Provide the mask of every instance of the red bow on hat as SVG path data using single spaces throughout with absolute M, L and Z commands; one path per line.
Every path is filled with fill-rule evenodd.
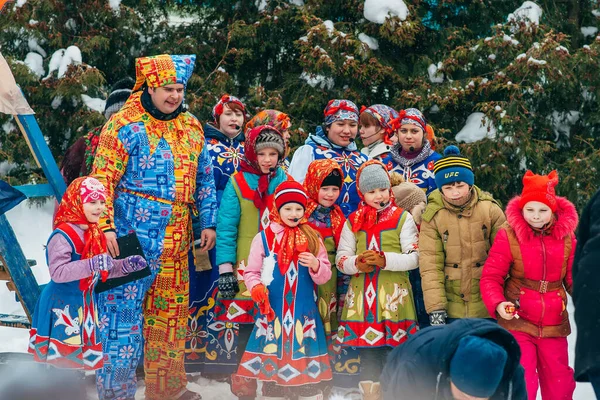
M 336 114 L 338 111 L 343 110 L 351 112 L 355 112 L 355 109 L 348 105 L 346 101 L 340 101 L 339 105 L 330 107 L 330 103 L 331 104 L 336 100 L 331 100 L 328 104 L 324 112 L 325 117 Z
M 423 121 L 422 121 L 417 117 L 413 115 L 407 115 L 406 111 L 404 110 L 403 109 L 400 113 L 398 118 L 398 122 L 400 122 L 404 119 L 410 119 L 414 121 L 425 131 L 426 128 L 427 127 L 423 125 Z M 399 123 L 399 125 L 398 128 L 400 125 Z

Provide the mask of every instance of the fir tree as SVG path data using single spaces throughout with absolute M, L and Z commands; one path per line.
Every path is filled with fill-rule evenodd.
M 581 207 L 597 187 L 600 156 L 598 148 L 600 78 L 598 74 L 600 39 L 583 27 L 600 26 L 599 1 L 537 1 L 543 12 L 539 24 L 517 18 L 509 20 L 508 15 L 520 7 L 523 1 L 407 0 L 408 15 L 390 16 L 379 24 L 365 19 L 365 0 L 259 0 L 245 1 L 211 0 L 178 2 L 124 1 L 116 11 L 106 1 L 68 2 L 30 0 L 20 8 L 12 7 L 0 23 L 2 52 L 10 59 L 17 81 L 23 89 L 57 158 L 74 139 L 103 121 L 101 114 L 85 106 L 80 95 L 105 98 L 110 85 L 124 75 L 133 75 L 134 57 L 162 53 L 197 54 L 196 69 L 185 98 L 192 112 L 203 121 L 210 119 L 212 107 L 224 92 L 243 97 L 252 113 L 264 108 L 277 108 L 291 115 L 295 134 L 291 142 L 296 146 L 323 121 L 322 109 L 330 98 L 347 97 L 362 105 L 385 103 L 396 108 L 417 107 L 424 111 L 443 145 L 452 143 L 472 112 L 482 112 L 496 136 L 460 146 L 476 167 L 476 182 L 504 202 L 521 189 L 520 179 L 526 167 L 542 174 L 558 168 L 561 178 L 559 190 Z M 21 182 L 37 177 L 24 142 L 10 129 L 0 130 L 2 149 L 0 160 L 15 162 L 16 166 L 10 173 L 12 181 Z M 83 63 L 71 66 L 60 79 L 56 71 L 46 78 L 53 53 L 72 44 L 81 49 Z M 22 62 L 35 46 L 28 41 L 34 37 L 43 51 L 44 76 L 37 76 Z

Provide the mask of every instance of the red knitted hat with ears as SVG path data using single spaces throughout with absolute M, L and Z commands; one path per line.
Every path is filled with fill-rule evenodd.
M 556 212 L 557 204 L 555 188 L 558 183 L 558 174 L 556 170 L 554 170 L 547 175 L 538 175 L 529 170 L 528 170 L 523 178 L 523 185 L 524 185 L 519 204 L 522 209 L 529 201 L 536 201 L 545 204 L 554 212 Z
M 286 204 L 289 203 L 297 203 L 301 205 L 305 209 L 306 209 L 308 197 L 301 184 L 295 181 L 284 181 L 277 187 L 275 192 L 274 197 L 275 204 L 278 210 Z

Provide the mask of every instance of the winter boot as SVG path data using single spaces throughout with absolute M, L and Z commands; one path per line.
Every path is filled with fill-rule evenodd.
M 298 400 L 322 400 L 324 399 L 323 392 L 319 391 L 319 393 L 312 396 L 298 396 Z
M 370 394 L 371 390 L 371 388 L 374 382 L 369 380 L 370 381 L 360 381 L 359 384 L 359 388 L 360 392 L 364 399 L 365 397 Z
M 380 382 L 375 382 L 371 387 L 371 400 L 380 400 L 382 399 L 381 388 Z
M 232 374 L 231 377 L 231 384 L 230 382 L 231 391 L 234 395 L 240 399 L 248 400 L 256 398 L 257 386 L 257 381 L 254 379 L 247 378 L 236 374 Z
M 198 393 L 193 392 L 189 390 L 185 390 L 183 394 L 177 399 L 180 400 L 201 400 L 202 398 L 202 396 Z
M 362 395 L 363 400 L 380 400 L 381 396 L 380 382 L 366 381 L 360 381 L 359 384 L 359 388 Z

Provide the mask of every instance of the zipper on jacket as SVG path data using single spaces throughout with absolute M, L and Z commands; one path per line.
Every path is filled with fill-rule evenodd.
M 482 227 L 483 234 L 484 240 L 487 240 L 488 238 L 488 229 L 486 225 L 484 224 Z
M 447 230 L 443 233 L 443 242 L 446 243 L 447 243 L 449 234 Z
M 540 235 L 541 244 L 543 255 L 543 272 L 542 281 L 546 282 L 546 275 L 547 271 L 546 264 L 546 252 L 545 245 L 543 237 L 543 234 Z M 543 293 L 542 294 L 540 290 L 540 296 L 542 308 L 542 312 L 541 314 L 538 328 L 539 332 L 539 337 L 543 336 L 542 335 L 542 325 L 545 312 L 545 305 Z

